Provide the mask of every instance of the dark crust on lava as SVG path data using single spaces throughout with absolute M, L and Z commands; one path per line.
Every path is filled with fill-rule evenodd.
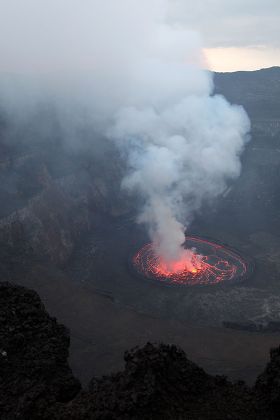
M 233 279 L 225 281 L 219 283 L 207 284 L 206 285 L 202 284 L 181 284 L 173 283 L 169 281 L 163 281 L 146 276 L 140 273 L 135 267 L 133 263 L 133 258 L 139 249 L 147 243 L 142 243 L 139 247 L 134 249 L 129 256 L 128 261 L 128 267 L 133 276 L 151 283 L 160 287 L 185 288 L 185 289 L 189 288 L 196 289 L 213 290 L 213 288 L 226 288 L 235 286 L 239 286 L 249 280 L 255 271 L 255 262 L 253 258 L 247 254 L 239 251 L 235 248 L 219 240 L 216 240 L 210 237 L 204 236 L 190 235 L 190 238 L 201 240 L 205 240 L 217 245 L 219 245 L 225 248 L 229 251 L 232 252 L 242 259 L 246 266 L 246 273 L 241 276 L 237 276 Z

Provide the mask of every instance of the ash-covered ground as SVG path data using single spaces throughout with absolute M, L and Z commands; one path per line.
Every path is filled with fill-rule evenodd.
M 148 240 L 146 231 L 134 222 L 138 203 L 135 198 L 125 196 L 119 188 L 123 167 L 116 154 L 106 142 L 98 154 L 90 148 L 90 136 L 88 132 L 81 133 L 83 150 L 65 150 L 58 124 L 48 109 L 42 109 L 37 118 L 45 120 L 45 138 L 40 139 L 41 127 L 26 126 L 24 132 L 10 134 L 3 116 L 1 126 L 0 196 L 1 200 L 0 241 L 1 251 L 0 280 L 13 281 L 37 290 L 48 310 L 71 329 L 71 364 L 76 375 L 86 382 L 93 376 L 111 372 L 121 368 L 123 350 L 152 341 L 162 341 L 179 345 L 185 350 L 189 357 L 211 373 L 227 374 L 231 377 L 252 381 L 265 365 L 269 348 L 279 344 L 280 320 L 280 218 L 279 169 L 280 159 L 279 68 L 257 72 L 216 75 L 215 81 L 218 93 L 223 92 L 228 99 L 244 105 L 252 121 L 252 138 L 242 158 L 243 168 L 241 177 L 229 187 L 224 196 L 202 210 L 191 227 L 190 233 L 222 242 L 251 257 L 255 265 L 254 274 L 242 284 L 214 286 L 202 288 L 172 288 L 140 279 L 131 269 L 129 261 L 134 252 Z M 18 138 L 22 139 L 22 147 L 18 147 Z M 7 144 L 6 138 L 14 140 Z

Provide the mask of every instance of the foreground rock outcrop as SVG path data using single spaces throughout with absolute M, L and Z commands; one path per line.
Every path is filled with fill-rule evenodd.
M 280 394 L 280 348 L 271 351 L 271 360 L 266 369 L 259 377 L 253 389 L 248 388 L 243 382 L 231 383 L 225 377 L 208 375 L 205 371 L 187 359 L 185 353 L 173 345 L 155 345 L 148 343 L 142 348 L 137 348 L 125 353 L 125 368 L 122 372 L 101 378 L 93 378 L 87 390 L 81 390 L 79 381 L 74 378 L 67 362 L 69 343 L 69 332 L 46 312 L 38 296 L 35 292 L 7 283 L 1 283 L 0 291 L 0 418 L 4 420 L 21 419 L 26 420 L 41 419 L 56 420 L 104 419 L 141 420 L 165 419 L 212 420 L 243 420 L 274 419 L 279 418 Z
M 0 286 L 0 418 L 4 420 L 26 419 L 30 420 L 44 418 L 45 414 L 49 407 L 57 402 L 65 402 L 73 399 L 80 389 L 80 382 L 74 378 L 67 362 L 69 343 L 69 334 L 66 328 L 48 315 L 43 306 L 38 295 L 33 291 L 20 287 L 14 286 L 3 282 Z
M 141 349 L 137 348 L 125 354 L 125 371 L 98 380 L 92 379 L 88 392 L 81 393 L 67 407 L 63 407 L 57 418 L 62 419 L 120 419 L 124 420 L 183 419 L 193 420 L 208 419 L 216 420 L 235 419 L 263 419 L 264 417 L 259 408 L 253 394 L 243 383 L 233 385 L 223 377 L 213 377 L 206 374 L 203 370 L 187 359 L 185 353 L 176 347 L 162 344 L 158 346 L 149 343 Z
M 270 361 L 267 366 L 263 373 L 258 377 L 256 382 L 255 389 L 259 401 L 262 401 L 264 406 L 268 406 L 272 408 L 277 417 L 280 418 L 280 347 L 270 350 Z

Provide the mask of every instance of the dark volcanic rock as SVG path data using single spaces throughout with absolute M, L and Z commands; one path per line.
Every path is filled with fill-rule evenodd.
M 57 419 L 106 419 L 139 420 L 168 419 L 172 420 L 181 419 L 195 420 L 206 419 L 212 420 L 239 419 L 267 419 L 271 418 L 268 412 L 261 412 L 252 392 L 246 387 L 244 383 L 232 384 L 224 377 L 213 377 L 207 374 L 203 370 L 187 359 L 185 353 L 173 345 L 153 345 L 149 343 L 142 349 L 137 348 L 125 354 L 126 367 L 123 372 L 110 376 L 92 380 L 89 390 L 78 395 L 66 408 L 62 407 L 60 412 L 56 411 Z
M 224 321 L 223 324 L 224 327 L 227 328 L 244 331 L 255 332 L 260 332 L 264 333 L 265 332 L 270 333 L 279 332 L 280 330 L 280 322 L 274 321 L 267 322 L 266 324 L 257 323 L 249 321 L 247 322 L 236 322 Z
M 48 407 L 56 402 L 65 402 L 73 398 L 80 389 L 80 384 L 73 376 L 67 362 L 69 342 L 69 333 L 63 325 L 59 325 L 54 318 L 50 317 L 45 310 L 37 294 L 32 291 L 3 282 L 0 286 L 0 407 L 0 420 L 28 419 L 28 420 L 44 418 L 45 412 Z
M 87 209 L 74 200 L 59 187 L 53 184 L 29 202 L 28 206 L 18 211 L 13 213 L 0 221 L 0 246 L 6 253 L 10 250 L 10 258 L 7 254 L 6 263 L 14 259 L 15 249 L 20 241 L 23 243 L 21 249 L 27 246 L 33 251 L 32 261 L 34 261 L 34 255 L 60 265 L 65 263 L 71 255 L 75 242 L 81 233 L 87 231 L 88 225 Z M 23 264 L 27 258 L 22 258 Z
M 264 405 L 268 405 L 272 407 L 278 418 L 280 417 L 280 347 L 271 349 L 270 354 L 270 361 L 267 365 L 265 370 L 257 379 L 255 387 L 257 394 L 259 399 L 263 401 Z
M 46 420 L 154 420 L 158 419 L 175 420 L 258 420 L 279 418 L 280 394 L 280 348 L 271 351 L 271 360 L 265 371 L 258 379 L 255 389 L 250 389 L 242 382 L 233 384 L 224 377 L 208 375 L 205 371 L 192 362 L 188 360 L 184 352 L 173 345 L 156 345 L 148 343 L 142 348 L 137 348 L 125 353 L 125 368 L 122 372 L 101 378 L 93 378 L 87 391 L 80 391 L 80 384 L 73 376 L 67 362 L 69 342 L 69 336 L 65 327 L 59 324 L 47 314 L 37 294 L 32 291 L 6 283 L 0 283 L 0 420 L 12 420 L 16 419 L 31 420 L 39 419 Z

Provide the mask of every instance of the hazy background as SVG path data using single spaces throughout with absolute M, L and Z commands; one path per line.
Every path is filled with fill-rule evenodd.
M 113 31 L 112 19 L 114 12 L 111 17 L 105 1 L 94 2 L 89 0 L 81 2 L 77 0 L 26 0 L 22 3 L 18 0 L 0 0 L 0 50 L 1 56 L 0 71 L 25 71 L 32 72 L 61 71 L 66 67 L 74 69 L 90 70 L 94 64 L 92 56 L 94 52 L 91 48 L 90 39 L 95 37 L 102 19 L 98 18 L 95 12 L 97 3 L 99 16 L 101 8 L 106 16 L 108 30 Z M 261 0 L 236 1 L 232 0 L 199 0 L 195 2 L 190 2 L 183 0 L 170 0 L 168 13 L 170 22 L 201 33 L 207 59 L 207 65 L 210 69 L 218 71 L 248 70 L 272 66 L 280 64 L 280 38 L 279 34 L 280 22 L 280 4 L 278 0 L 269 0 L 265 2 Z M 115 6 L 118 16 L 125 15 L 126 11 L 122 2 L 116 2 Z M 141 22 L 141 13 L 135 1 L 135 18 L 133 25 Z M 150 5 L 150 13 L 153 17 L 155 6 Z
M 280 64 L 280 41 L 279 32 L 280 24 L 279 20 L 280 12 L 280 3 L 276 0 L 269 0 L 265 2 L 261 0 L 248 0 L 244 1 L 238 0 L 199 0 L 195 2 L 189 2 L 182 0 L 173 0 L 170 11 L 171 17 L 191 29 L 197 30 L 202 34 L 209 67 L 213 70 L 220 71 L 250 70 L 273 66 Z

